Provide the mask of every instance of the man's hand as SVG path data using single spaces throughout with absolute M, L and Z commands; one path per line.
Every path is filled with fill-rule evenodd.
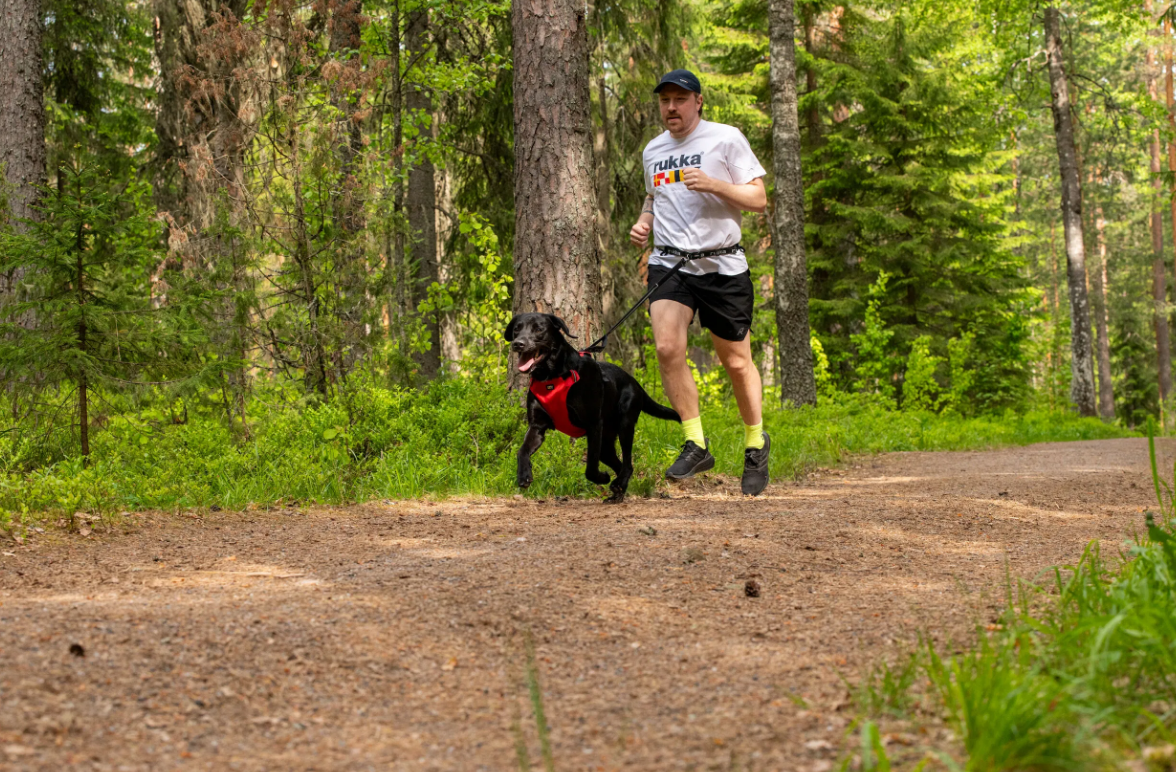
M 688 167 L 681 170 L 682 180 L 688 189 L 692 191 L 708 193 L 713 193 L 717 192 L 716 181 L 711 178 L 699 168 L 692 167 Z
M 647 244 L 652 227 L 652 223 L 646 220 L 644 214 L 631 229 L 629 238 L 632 244 L 644 248 Z
M 758 178 L 742 185 L 736 185 L 709 177 L 700 169 L 691 167 L 682 170 L 682 180 L 690 191 L 714 194 L 729 204 L 741 210 L 761 213 L 766 210 L 766 193 L 762 179 Z

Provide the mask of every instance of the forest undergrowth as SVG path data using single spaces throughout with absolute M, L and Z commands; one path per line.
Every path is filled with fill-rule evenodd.
M 1091 541 L 1076 564 L 1055 567 L 1046 582 L 1008 582 L 1006 608 L 999 621 L 978 626 L 975 642 L 960 649 L 959 642 L 933 643 L 927 634 L 922 645 L 895 664 L 879 664 L 856 687 L 856 703 L 865 718 L 859 723 L 860 750 L 855 757 L 861 770 L 944 768 L 972 772 L 1007 770 L 1130 770 L 1140 772 L 1176 769 L 1176 537 L 1176 467 L 1169 485 L 1156 465 L 1154 441 L 1149 441 L 1158 512 L 1147 512 L 1146 532 L 1108 556 L 1098 541 Z M 889 751 L 881 727 L 907 727 L 928 738 L 931 725 L 947 725 L 950 749 Z
M 422 390 L 390 388 L 357 379 L 331 403 L 308 400 L 298 388 L 259 390 L 251 404 L 248 436 L 216 415 L 161 402 L 152 407 L 114 409 L 94 437 L 88 462 L 75 452 L 68 430 L 48 437 L 13 432 L 0 436 L 0 527 L 15 532 L 46 519 L 83 513 L 94 519 L 134 510 L 239 509 L 295 503 L 338 504 L 370 500 L 512 495 L 520 492 L 515 484 L 515 454 L 526 427 L 519 397 L 501 386 L 453 376 Z M 951 413 L 897 411 L 870 397 L 839 395 L 811 408 L 766 411 L 765 424 L 773 439 L 771 470 L 774 479 L 795 478 L 817 467 L 834 465 L 851 455 L 896 451 L 953 450 L 1125 436 L 1126 430 L 1094 420 L 1046 412 L 967 418 Z M 535 481 L 525 495 L 538 498 L 562 496 L 592 498 L 606 492 L 583 479 L 583 445 L 552 431 L 535 459 Z M 630 496 L 654 496 L 665 485 L 662 473 L 678 453 L 682 432 L 677 424 L 643 417 L 638 428 Z M 705 426 L 720 474 L 737 475 L 742 471 L 742 423 L 731 399 L 714 399 L 704 407 Z

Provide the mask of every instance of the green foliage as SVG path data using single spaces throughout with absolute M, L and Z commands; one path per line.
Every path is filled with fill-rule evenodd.
M 931 340 L 929 336 L 921 336 L 912 343 L 904 375 L 902 395 L 903 399 L 902 406 L 903 410 L 924 411 L 934 411 L 940 402 L 936 395 L 939 389 L 935 376 L 936 371 L 942 360 L 930 353 Z
M 43 517 L 45 512 L 72 513 L 71 506 L 94 513 L 217 506 L 238 509 L 289 501 L 340 503 L 373 499 L 514 494 L 515 455 L 524 431 L 524 415 L 518 396 L 493 383 L 463 377 L 442 379 L 423 390 L 380 386 L 372 376 L 355 376 L 337 400 L 324 403 L 305 398 L 296 382 L 259 392 L 249 406 L 254 431 L 248 440 L 238 440 L 214 412 L 178 408 L 167 398 L 112 415 L 107 426 L 94 437 L 90 463 L 85 468 L 71 458 L 23 467 L 29 453 L 20 440 L 0 440 L 0 510 L 25 518 Z M 809 409 L 767 412 L 764 425 L 773 435 L 772 476 L 781 479 L 835 463 L 852 454 L 905 450 L 965 449 L 1056 440 L 1090 439 L 1119 436 L 1121 432 L 1098 421 L 1048 414 L 971 419 L 890 411 L 868 398 L 842 397 Z M 604 493 L 583 478 L 583 446 L 553 432 L 535 456 L 535 482 L 526 494 L 540 499 L 555 496 L 596 497 Z M 663 470 L 674 460 L 682 440 L 678 425 L 645 417 L 638 426 L 631 496 L 652 495 L 663 482 Z M 737 476 L 742 472 L 743 422 L 730 400 L 705 408 L 705 421 L 720 473 Z
M 149 214 L 149 186 L 136 182 L 121 184 L 108 173 L 85 163 L 60 167 L 58 188 L 45 193 L 39 205 L 40 218 L 21 230 L 0 231 L 0 271 L 22 275 L 22 299 L 0 307 L 0 375 L 16 396 L 15 411 L 27 411 L 26 432 L 39 426 L 49 433 L 73 425 L 72 406 L 85 407 L 87 388 L 118 389 L 142 377 L 164 377 L 177 371 L 184 335 L 182 308 L 171 308 L 166 315 L 151 308 L 150 273 L 158 261 L 158 225 Z M 60 397 L 64 390 L 78 395 L 74 403 Z M 72 417 L 61 420 L 57 414 L 64 411 Z M 199 329 L 190 332 L 198 339 Z
M 971 368 L 975 338 L 973 333 L 969 332 L 948 341 L 948 358 L 950 387 L 942 402 L 944 408 L 963 415 L 972 414 L 970 408 L 974 404 L 970 397 L 975 379 L 975 371 Z
M 813 356 L 815 381 L 819 398 L 827 399 L 833 397 L 836 392 L 829 366 L 829 362 L 822 343 L 815 333 L 810 334 L 810 343 Z
M 876 394 L 887 406 L 894 406 L 894 387 L 895 361 L 888 349 L 894 331 L 884 325 L 879 310 L 886 292 L 889 275 L 883 271 L 869 290 L 869 295 L 862 332 L 849 336 L 856 349 L 857 357 L 853 390 L 858 393 Z

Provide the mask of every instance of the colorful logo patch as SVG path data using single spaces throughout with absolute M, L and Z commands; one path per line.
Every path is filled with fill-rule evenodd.
M 679 182 L 682 180 L 682 170 L 678 169 L 661 172 L 655 174 L 653 179 L 654 187 Z

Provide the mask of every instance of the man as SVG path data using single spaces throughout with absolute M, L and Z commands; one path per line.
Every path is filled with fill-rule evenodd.
M 667 130 L 647 144 L 643 154 L 647 194 L 641 215 L 629 234 L 632 243 L 645 247 L 652 232 L 654 249 L 649 260 L 649 282 L 664 278 L 683 255 L 694 258 L 651 296 L 650 315 L 664 391 L 681 418 L 686 439 L 679 457 L 666 472 L 667 479 L 683 480 L 715 466 L 702 426 L 697 388 L 687 361 L 687 330 L 696 312 L 710 333 L 714 347 L 730 379 L 745 429 L 745 453 L 742 492 L 757 496 L 767 486 L 770 438 L 762 429 L 762 381 L 752 358 L 749 335 L 754 305 L 754 292 L 745 255 L 740 244 L 742 211 L 764 212 L 767 201 L 762 177 L 766 174 L 743 134 L 735 127 L 703 120 L 701 86 L 693 72 L 678 69 L 665 75 L 654 90 L 658 97 L 662 121 Z

